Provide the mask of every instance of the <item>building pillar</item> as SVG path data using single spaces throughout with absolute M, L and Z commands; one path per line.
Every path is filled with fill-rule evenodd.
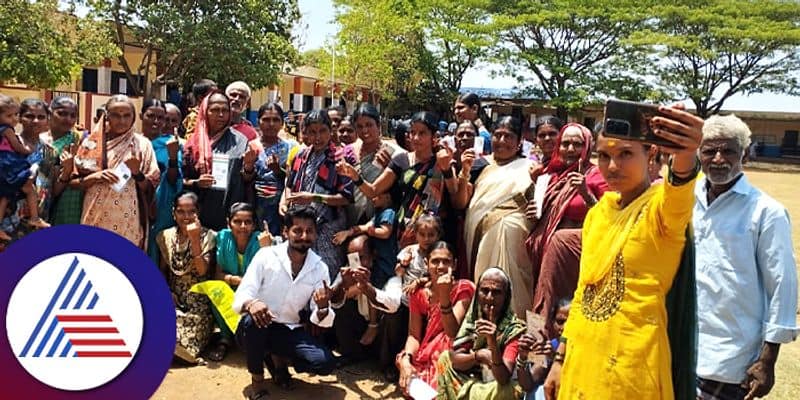
M 303 77 L 295 77 L 293 83 L 293 94 L 292 92 L 293 100 L 293 105 L 292 110 L 296 112 L 303 112 L 303 102 L 302 83 Z
M 97 71 L 97 89 L 98 93 L 111 94 L 111 59 L 106 58 L 103 62 L 99 67 Z
M 322 83 L 317 80 L 314 85 L 313 109 L 318 110 L 324 108 L 324 99 L 323 95 L 324 91 Z
M 278 92 L 278 86 L 276 85 L 272 85 L 269 90 L 268 93 L 267 102 L 277 102 Z
M 346 100 L 346 104 L 347 114 L 352 114 L 355 110 L 356 106 L 358 102 L 357 96 L 355 90 L 351 88 L 347 90 L 347 95 L 345 96 Z

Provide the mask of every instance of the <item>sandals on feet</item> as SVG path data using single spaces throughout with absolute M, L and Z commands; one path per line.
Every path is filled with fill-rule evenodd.
M 276 375 L 273 378 L 274 383 L 278 386 L 285 390 L 293 390 L 295 387 L 295 380 L 291 376 L 287 368 L 282 370 L 277 371 Z
M 273 383 L 285 390 L 290 390 L 294 389 L 295 385 L 294 379 L 292 378 L 287 365 L 276 366 L 271 354 L 267 354 L 264 359 L 264 362 L 272 378 Z
M 207 358 L 212 361 L 219 362 L 223 360 L 227 352 L 228 348 L 226 344 L 222 343 L 218 343 L 211 348 L 207 351 Z
M 269 394 L 268 390 L 263 387 L 257 389 L 252 386 L 245 390 L 245 394 L 248 400 L 263 400 L 268 398 Z

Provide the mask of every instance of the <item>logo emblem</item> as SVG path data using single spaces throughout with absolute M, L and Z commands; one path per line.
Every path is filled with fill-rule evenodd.
M 0 383 L 8 395 L 42 399 L 57 398 L 149 398 L 161 382 L 170 364 L 175 345 L 175 316 L 170 293 L 162 274 L 142 251 L 120 236 L 101 229 L 84 226 L 60 226 L 36 232 L 11 245 L 0 257 L 0 305 L 5 312 L 5 335 L 0 335 L 0 360 L 9 371 L 7 375 L 0 374 Z
M 70 390 L 87 390 L 106 383 L 121 373 L 130 362 L 140 343 L 143 324 L 140 302 L 135 290 L 123 273 L 107 262 L 91 255 L 76 253 L 65 253 L 41 262 L 28 271 L 15 288 L 10 300 L 6 316 L 9 341 L 21 365 L 39 381 L 59 389 Z

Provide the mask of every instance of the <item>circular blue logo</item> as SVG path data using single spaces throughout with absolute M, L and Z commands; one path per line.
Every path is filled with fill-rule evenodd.
M 14 398 L 61 399 L 142 399 L 151 397 L 164 378 L 173 358 L 176 320 L 172 298 L 163 276 L 146 254 L 124 238 L 103 229 L 79 225 L 64 225 L 37 231 L 16 242 L 0 255 L 0 304 L 4 316 L 4 335 L 0 335 L 0 361 L 5 367 L 0 379 L 5 397 Z

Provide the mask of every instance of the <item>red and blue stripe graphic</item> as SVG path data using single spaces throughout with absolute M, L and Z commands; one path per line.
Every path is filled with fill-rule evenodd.
M 95 308 L 99 300 L 99 296 L 84 270 L 78 267 L 79 260 L 75 257 L 35 327 L 32 334 L 18 357 L 124 357 L 131 358 L 131 354 L 126 348 L 126 343 L 122 338 L 110 315 L 97 312 Z

